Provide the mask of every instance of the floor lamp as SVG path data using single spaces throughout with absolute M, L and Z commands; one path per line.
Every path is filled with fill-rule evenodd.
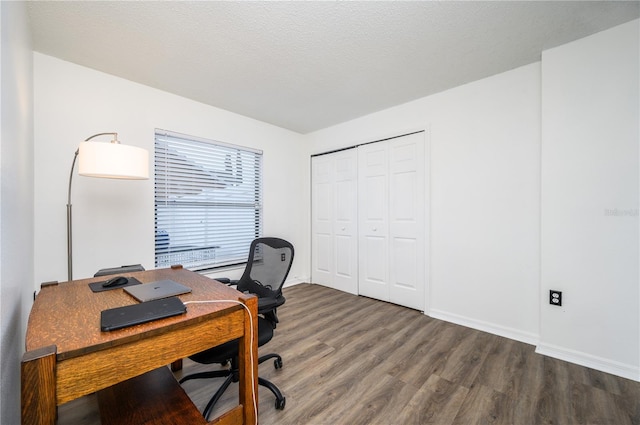
M 79 163 L 79 175 L 93 177 L 120 179 L 132 179 L 137 180 L 149 178 L 149 162 L 148 151 L 137 147 L 120 144 L 117 138 L 117 133 L 112 132 L 94 134 L 83 141 L 88 142 L 97 137 L 107 135 L 114 136 L 110 143 L 81 143 L 74 156 L 69 177 L 67 212 L 67 246 L 68 268 L 68 281 L 73 280 L 72 263 L 72 215 L 71 192 L 72 180 L 76 159 Z

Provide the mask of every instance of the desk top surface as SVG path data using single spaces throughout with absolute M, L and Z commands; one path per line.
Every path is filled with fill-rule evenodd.
M 210 320 L 213 316 L 222 315 L 242 307 L 232 302 L 197 304 L 188 304 L 186 314 L 163 319 L 110 332 L 101 332 L 100 327 L 100 312 L 106 309 L 138 303 L 135 299 L 126 293 L 120 288 L 108 291 L 93 293 L 89 287 L 88 283 L 105 280 L 105 276 L 61 283 L 43 287 L 37 296 L 29 316 L 26 338 L 26 350 L 30 351 L 49 346 L 55 345 L 59 361 L 162 333 L 195 322 Z M 128 277 L 134 277 L 143 283 L 147 283 L 165 279 L 171 279 L 192 288 L 192 293 L 179 296 L 182 301 L 227 300 L 238 300 L 242 294 L 229 286 L 185 269 L 168 269 L 162 269 L 122 274 Z

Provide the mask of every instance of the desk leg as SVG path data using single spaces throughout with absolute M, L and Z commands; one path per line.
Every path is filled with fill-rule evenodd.
M 21 365 L 21 412 L 23 425 L 51 425 L 55 424 L 57 413 L 55 373 L 56 373 L 56 346 L 51 346 L 24 353 Z
M 182 370 L 183 366 L 183 359 L 179 359 L 171 363 L 170 367 L 172 372 L 176 372 Z
M 249 307 L 253 321 L 250 321 L 247 311 L 245 309 L 244 335 L 239 341 L 239 369 L 240 373 L 239 390 L 240 403 L 243 407 L 243 411 L 244 424 L 252 425 L 257 423 L 258 389 L 258 366 L 257 343 L 258 334 L 257 323 L 257 297 L 253 296 L 242 296 L 239 300 Z M 253 341 L 251 341 L 251 335 L 253 335 Z

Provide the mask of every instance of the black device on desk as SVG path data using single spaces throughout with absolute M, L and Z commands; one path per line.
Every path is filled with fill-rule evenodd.
M 123 285 L 128 283 L 128 279 L 125 277 L 121 276 L 117 276 L 117 277 L 112 278 L 102 283 L 102 287 L 114 287 Z
M 176 297 L 170 297 L 126 306 L 109 309 L 101 312 L 101 331 L 111 331 L 159 319 L 186 313 L 186 307 L 180 299 Z
M 108 280 L 89 283 L 90 289 L 94 292 L 100 292 L 119 289 L 134 285 L 140 285 L 143 283 L 133 277 L 121 276 L 115 276 Z

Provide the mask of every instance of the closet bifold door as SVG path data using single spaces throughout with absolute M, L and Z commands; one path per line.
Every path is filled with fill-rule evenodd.
M 357 208 L 357 149 L 353 148 L 338 152 L 312 157 L 312 282 L 357 295 L 358 281 Z
M 359 294 L 388 302 L 390 298 L 389 279 L 389 224 L 388 220 L 389 212 L 389 168 L 388 141 L 383 141 L 360 146 L 358 150 L 358 191 L 359 267 Z
M 358 213 L 359 245 L 358 289 L 359 294 L 424 311 L 425 301 L 425 197 L 424 131 L 379 142 L 363 145 L 358 148 Z

